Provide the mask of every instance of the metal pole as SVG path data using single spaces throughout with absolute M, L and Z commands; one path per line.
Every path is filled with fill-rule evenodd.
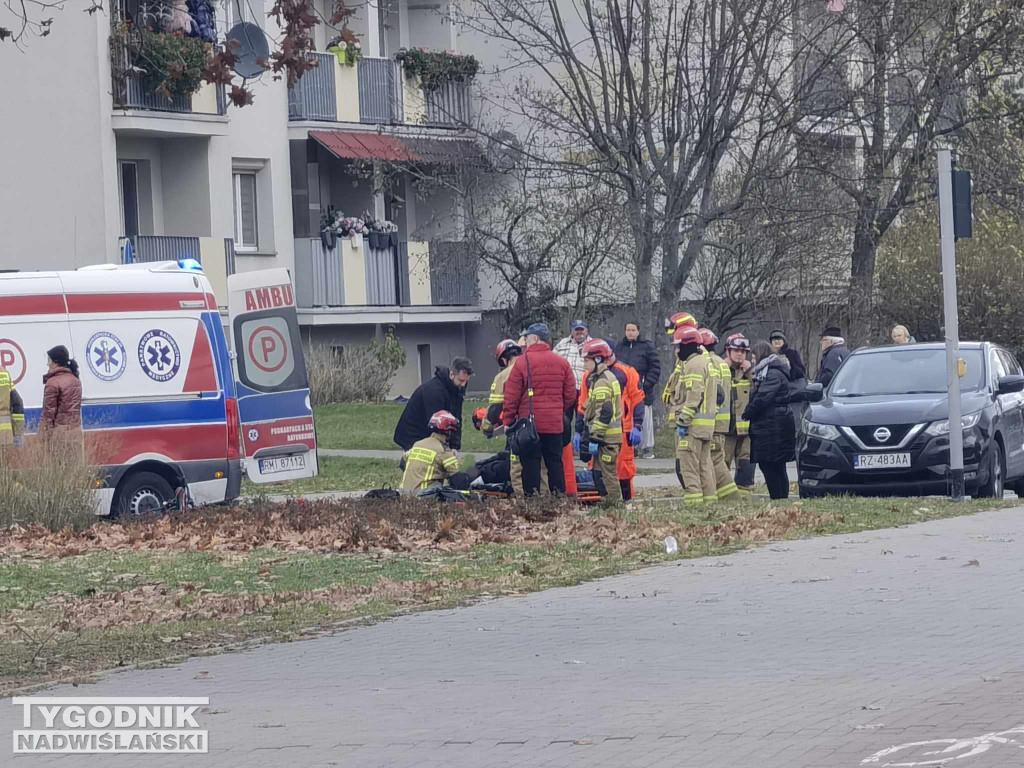
M 954 501 L 964 501 L 964 474 L 963 441 L 959 367 L 959 337 L 957 299 L 955 242 L 953 214 L 952 165 L 951 151 L 947 149 L 938 150 L 941 253 L 948 395 L 951 497 Z

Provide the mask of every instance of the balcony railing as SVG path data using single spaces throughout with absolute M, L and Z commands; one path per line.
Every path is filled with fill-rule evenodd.
M 149 263 L 167 261 L 176 261 L 187 258 L 194 258 L 202 263 L 203 240 L 218 240 L 214 238 L 202 238 L 195 236 L 137 235 L 121 239 L 122 255 L 124 239 L 132 242 L 133 263 Z M 229 275 L 235 273 L 235 253 L 233 238 L 223 238 L 224 255 Z
M 387 58 L 363 58 L 357 64 L 360 122 L 372 124 L 401 124 L 403 120 L 403 82 L 400 64 L 395 60 Z
M 457 306 L 471 305 L 475 302 L 477 290 L 477 260 L 466 242 L 432 241 L 430 245 L 430 273 L 431 303 L 436 306 L 452 305 Z
M 319 238 L 300 238 L 295 241 L 295 280 L 298 306 L 305 308 L 321 308 L 355 306 L 468 306 L 473 304 L 476 296 L 475 260 L 466 257 L 466 253 L 459 243 L 439 243 L 439 253 L 451 252 L 436 265 L 425 244 L 401 242 L 396 246 L 383 249 L 371 248 L 365 239 L 362 248 L 354 249 L 348 240 L 340 240 L 332 251 L 325 249 Z M 410 265 L 410 244 L 417 247 L 417 264 Z M 455 269 L 471 267 L 473 271 L 469 273 L 451 273 Z
M 336 80 L 335 75 L 335 55 L 330 53 L 314 53 L 309 55 L 318 61 L 318 66 L 306 72 L 289 91 L 289 120 L 313 120 L 334 121 L 338 120 L 337 113 Z
M 435 89 L 425 92 L 426 112 L 426 125 L 433 127 L 462 127 L 468 125 L 470 121 L 470 89 L 468 83 L 451 81 Z

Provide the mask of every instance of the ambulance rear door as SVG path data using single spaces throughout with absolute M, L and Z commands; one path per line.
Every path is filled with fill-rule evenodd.
M 247 475 L 254 483 L 270 483 L 312 477 L 318 473 L 315 431 L 308 379 L 290 276 L 286 269 L 271 269 L 228 276 L 230 334 L 232 343 L 243 457 Z

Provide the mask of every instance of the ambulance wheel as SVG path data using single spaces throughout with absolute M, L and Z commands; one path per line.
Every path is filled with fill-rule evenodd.
M 121 517 L 142 517 L 148 514 L 158 513 L 165 502 L 174 498 L 174 491 L 169 483 L 162 477 L 155 473 L 142 471 L 132 474 L 126 480 L 118 495 L 118 501 L 116 505 L 117 515 Z

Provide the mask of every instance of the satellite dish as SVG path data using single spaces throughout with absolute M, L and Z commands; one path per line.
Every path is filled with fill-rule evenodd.
M 248 22 L 241 22 L 232 27 L 227 35 L 227 39 L 237 41 L 238 45 L 233 48 L 237 61 L 234 67 L 234 72 L 244 78 L 251 78 L 256 77 L 263 73 L 266 67 L 260 61 L 266 62 L 270 56 L 269 44 L 263 31 L 258 25 Z
M 501 172 L 510 172 L 521 159 L 522 151 L 522 145 L 518 137 L 509 131 L 503 129 L 488 139 L 487 157 L 492 167 Z

